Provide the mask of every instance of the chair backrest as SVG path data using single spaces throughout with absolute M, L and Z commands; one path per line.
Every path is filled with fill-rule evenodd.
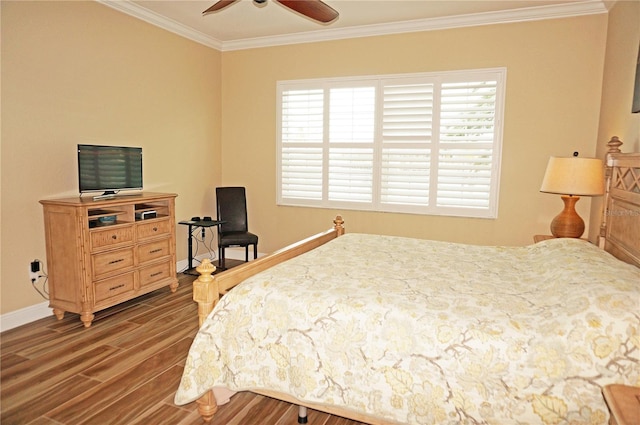
M 216 187 L 217 219 L 226 222 L 218 227 L 220 233 L 233 232 L 244 232 L 248 231 L 247 213 L 245 187 Z

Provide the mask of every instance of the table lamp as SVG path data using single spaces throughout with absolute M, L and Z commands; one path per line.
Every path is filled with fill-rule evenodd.
M 604 188 L 603 164 L 600 159 L 590 158 L 579 158 L 576 151 L 573 157 L 566 158 L 560 157 L 550 157 L 540 190 L 546 193 L 560 194 L 564 204 L 564 210 L 552 220 L 550 228 L 552 235 L 559 238 L 578 238 L 582 236 L 585 226 L 583 219 L 576 212 L 575 205 L 581 196 L 598 196 L 603 194 Z

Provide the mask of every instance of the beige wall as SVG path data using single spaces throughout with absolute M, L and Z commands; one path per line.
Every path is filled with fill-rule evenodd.
M 145 190 L 179 193 L 176 203 L 178 219 L 214 212 L 212 187 L 220 180 L 220 78 L 221 52 L 195 43 L 94 2 L 10 2 L 2 1 L 2 156 L 1 171 L 2 209 L 2 261 L 0 290 L 2 314 L 44 301 L 31 286 L 28 277 L 28 263 L 35 258 L 45 260 L 44 228 L 40 199 L 78 195 L 75 146 L 79 143 L 114 144 L 139 146 L 143 148 Z M 178 259 L 186 259 L 186 229 L 178 225 Z
M 347 231 L 390 234 L 481 244 L 519 245 L 532 243 L 532 234 L 547 233 L 551 219 L 563 209 L 559 196 L 539 193 L 539 188 L 549 156 L 568 156 L 578 150 L 582 156 L 594 156 L 596 147 L 607 27 L 607 14 L 593 16 L 447 30 L 228 52 L 223 55 L 223 184 L 244 184 L 248 190 L 251 227 L 260 235 L 260 251 L 269 252 L 301 237 L 326 229 L 337 212 L 345 217 Z M 488 67 L 507 67 L 507 81 L 499 217 L 495 220 L 348 211 L 338 211 L 276 206 L 275 170 L 276 84 L 278 80 L 358 75 L 436 71 Z M 578 203 L 579 213 L 588 220 L 590 199 L 586 198 Z
M 623 0 L 616 3 L 609 13 L 609 20 L 607 38 L 604 74 L 602 89 L 602 99 L 598 138 L 605 142 L 615 135 L 620 137 L 624 144 L 622 148 L 623 152 L 640 152 L 640 113 L 631 113 L 633 93 L 640 42 L 640 1 Z M 601 143 L 598 147 L 598 154 L 604 155 L 607 145 Z
M 606 142 L 613 136 L 618 136 L 624 143 L 620 150 L 624 152 L 640 152 L 640 113 L 631 114 L 631 109 L 640 41 L 640 2 L 624 0 L 616 2 L 609 15 L 604 74 L 602 89 L 602 99 L 599 125 L 597 153 L 599 157 L 604 157 L 606 150 Z M 601 197 L 594 202 L 591 212 L 590 230 L 592 234 L 598 233 L 599 224 L 602 207 Z
M 639 122 L 625 111 L 625 124 L 616 128 L 613 109 L 608 107 L 599 126 L 601 94 L 605 103 L 632 89 L 632 83 L 613 74 L 621 61 L 624 75 L 629 76 L 627 53 L 638 47 L 637 2 L 618 2 L 611 15 L 602 15 L 267 48 L 220 53 L 93 2 L 1 2 L 2 11 L 1 253 L 0 314 L 43 302 L 28 283 L 28 263 L 35 258 L 44 259 L 45 253 L 40 199 L 77 194 L 75 145 L 80 142 L 130 144 L 144 147 L 145 189 L 177 193 L 177 219 L 213 213 L 213 188 L 219 184 L 247 185 L 251 228 L 260 235 L 260 252 L 268 252 L 329 226 L 336 212 L 345 216 L 348 231 L 393 234 L 475 243 L 519 245 L 531 242 L 532 234 L 547 233 L 550 220 L 562 209 L 560 198 L 537 191 L 549 156 L 578 152 L 591 157 L 614 132 L 631 140 Z M 497 220 L 469 219 L 285 207 L 275 206 L 275 84 L 277 80 L 336 76 L 415 72 L 506 66 L 508 72 L 499 216 Z M 178 260 L 186 258 L 186 231 L 178 226 Z M 579 214 L 588 219 L 589 199 L 579 201 Z M 606 36 L 636 45 L 620 48 Z

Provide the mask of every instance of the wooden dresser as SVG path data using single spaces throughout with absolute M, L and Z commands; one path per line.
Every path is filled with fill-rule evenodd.
M 90 327 L 96 312 L 168 285 L 173 293 L 177 288 L 175 241 L 175 194 L 153 193 L 143 193 L 134 195 L 124 195 L 109 199 L 73 198 L 41 200 L 44 210 L 44 215 L 50 306 L 59 320 L 67 312 L 78 313 L 85 327 Z

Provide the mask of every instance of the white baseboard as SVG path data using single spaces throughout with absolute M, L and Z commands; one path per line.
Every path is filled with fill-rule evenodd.
M 0 333 L 46 317 L 53 315 L 52 309 L 48 307 L 48 302 L 47 301 L 30 306 L 0 315 Z M 226 252 L 226 258 L 238 260 L 245 260 L 244 248 L 228 248 Z M 187 259 L 177 261 L 176 271 L 181 272 L 187 269 L 188 265 Z M 201 260 L 209 257 L 206 253 L 195 258 L 193 265 L 197 266 Z M 262 255 L 258 253 L 258 258 Z
M 53 315 L 52 309 L 48 305 L 47 301 L 4 314 L 0 318 L 0 333 L 10 329 Z

